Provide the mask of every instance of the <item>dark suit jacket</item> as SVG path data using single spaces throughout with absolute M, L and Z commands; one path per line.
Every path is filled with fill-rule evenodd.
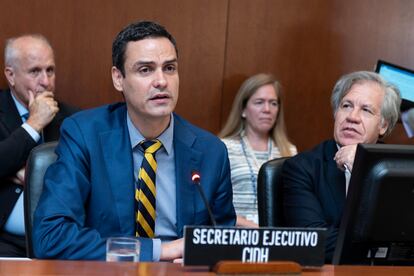
M 9 89 L 5 91 L 0 91 L 0 229 L 4 225 L 22 191 L 22 186 L 13 183 L 8 178 L 15 175 L 24 165 L 30 152 L 37 144 L 26 131 L 21 127 L 22 121 L 12 97 Z M 79 110 L 59 102 L 59 111 L 52 121 L 43 131 L 43 137 L 45 142 L 57 140 L 59 137 L 59 128 L 64 118 Z
M 42 258 L 75 259 L 105 259 L 105 245 L 107 237 L 116 236 L 135 236 L 134 203 L 134 185 L 133 160 L 126 116 L 127 112 L 126 105 L 122 103 L 80 112 L 64 121 L 62 126 L 61 139 L 57 148 L 58 161 L 50 166 L 46 173 L 44 190 L 34 215 L 33 238 L 35 257 Z M 202 185 L 218 224 L 230 226 L 235 224 L 235 214 L 232 202 L 232 191 L 229 164 L 226 147 L 217 137 L 190 124 L 174 114 L 174 129 L 173 140 L 176 176 L 176 191 L 176 207 L 177 220 L 176 229 L 177 237 L 183 237 L 183 225 L 210 225 L 209 216 L 195 185 L 191 181 L 191 173 L 196 170 L 203 176 Z M 152 240 L 141 238 L 141 260 L 152 261 Z
M 334 156 L 337 151 L 337 147 L 334 140 L 329 140 L 320 144 L 310 151 L 299 154 L 286 161 L 283 167 L 282 176 L 284 188 L 284 215 L 287 226 L 306 227 L 324 227 L 328 229 L 328 233 L 326 243 L 326 263 L 331 261 L 336 242 L 338 230 L 340 223 L 346 196 L 345 189 L 345 173 L 338 169 L 334 160 Z

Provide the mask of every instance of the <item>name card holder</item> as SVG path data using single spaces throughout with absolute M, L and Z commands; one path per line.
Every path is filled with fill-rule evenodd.
M 256 228 L 249 228 L 198 226 L 185 226 L 184 231 L 184 247 L 183 264 L 191 266 L 201 265 L 204 266 L 210 266 L 216 273 L 223 274 L 232 274 L 241 273 L 246 274 L 257 273 L 255 274 L 264 273 L 272 274 L 279 273 L 296 274 L 301 272 L 301 266 L 312 267 L 321 267 L 324 263 L 324 249 L 326 229 L 320 228 L 274 228 L 270 227 Z
M 240 261 L 220 261 L 213 267 L 212 271 L 220 275 L 245 274 L 264 274 L 268 275 L 277 274 L 281 274 L 285 275 L 288 274 L 293 275 L 297 275 L 301 273 L 302 269 L 298 263 L 290 261 L 271 261 L 267 263 L 244 263 Z

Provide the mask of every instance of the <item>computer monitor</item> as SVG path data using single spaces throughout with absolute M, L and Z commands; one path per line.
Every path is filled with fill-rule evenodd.
M 401 93 L 402 101 L 401 107 L 401 111 L 405 111 L 409 109 L 414 107 L 414 71 L 404 67 L 387 62 L 379 59 L 376 65 L 375 71 L 383 77 L 387 81 L 393 84 L 398 87 Z
M 357 149 L 350 181 L 343 215 L 338 233 L 338 237 L 333 259 L 333 264 L 409 265 L 414 265 L 414 145 L 359 144 Z

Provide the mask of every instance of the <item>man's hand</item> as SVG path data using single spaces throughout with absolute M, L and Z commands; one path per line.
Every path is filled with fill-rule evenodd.
M 29 112 L 30 116 L 26 122 L 34 129 L 39 133 L 43 130 L 44 127 L 50 123 L 56 114 L 59 110 L 57 101 L 55 101 L 53 92 L 45 91 L 36 95 L 35 98 L 33 91 L 29 91 Z
M 259 227 L 256 223 L 242 216 L 238 215 L 237 217 L 236 226 L 239 227 L 258 228 Z
M 337 167 L 342 170 L 345 170 L 345 168 L 348 168 L 351 173 L 352 171 L 353 166 L 357 145 L 357 144 L 353 145 L 350 145 L 341 147 L 336 154 L 334 158 L 337 164 Z
M 181 262 L 178 259 L 182 258 L 183 254 L 184 246 L 184 240 L 185 239 L 181 238 L 170 242 L 166 242 L 161 244 L 161 249 L 160 260 L 163 261 L 168 261 Z
M 13 183 L 24 186 L 25 172 L 25 167 L 22 167 L 14 176 L 10 178 Z

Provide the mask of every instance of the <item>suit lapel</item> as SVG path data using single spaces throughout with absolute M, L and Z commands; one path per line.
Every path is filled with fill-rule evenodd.
M 21 119 L 15 104 L 14 103 L 13 99 L 9 90 L 0 93 L 0 118 L 1 122 L 6 129 L 8 130 L 8 134 L 9 134 L 20 126 L 22 123 Z
M 114 202 L 108 202 L 108 204 L 113 204 L 118 214 L 120 228 L 122 233 L 127 234 L 132 234 L 134 229 L 134 185 L 132 155 L 131 146 L 126 123 L 126 109 L 117 109 L 115 116 L 114 125 L 110 126 L 111 131 L 104 132 L 100 133 L 99 137 L 103 153 L 106 170 L 109 176 L 108 180 L 114 200 Z
M 177 234 L 180 238 L 183 234 L 183 225 L 190 225 L 194 224 L 195 218 L 195 204 L 194 200 L 196 191 L 196 187 L 191 180 L 192 173 L 196 171 L 200 172 L 202 153 L 192 148 L 192 145 L 196 142 L 196 137 L 190 129 L 183 124 L 179 117 L 175 116 L 174 127 L 174 146 L 175 162 L 176 178 L 177 224 Z
M 333 159 L 337 151 L 337 147 L 336 143 L 332 139 L 325 149 L 324 156 L 327 167 L 327 175 L 326 179 L 328 179 L 329 187 L 335 201 L 337 212 L 340 213 L 342 212 L 344 204 L 346 198 L 345 189 L 345 177 L 344 173 L 337 168 L 336 163 Z

